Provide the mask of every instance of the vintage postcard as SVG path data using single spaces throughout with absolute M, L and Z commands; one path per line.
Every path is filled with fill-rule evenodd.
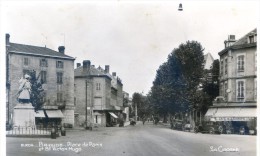
M 257 149 L 257 115 L 257 72 L 257 27 L 259 23 L 259 2 L 253 0 L 209 1 L 185 0 L 141 1 L 111 0 L 107 1 L 1 1 L 1 72 L 2 79 L 1 90 L 1 103 L 2 145 L 6 145 L 1 150 L 7 156 L 29 156 L 34 155 L 49 156 L 53 155 L 130 156 L 225 156 L 233 155 L 248 156 L 255 156 L 260 153 Z

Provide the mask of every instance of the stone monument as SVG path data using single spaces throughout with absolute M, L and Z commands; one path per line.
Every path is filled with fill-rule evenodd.
M 22 127 L 34 127 L 35 125 L 35 113 L 34 108 L 30 102 L 30 95 L 31 89 L 30 76 L 26 74 L 25 75 L 23 79 L 22 77 L 19 81 L 20 84 L 17 95 L 18 95 L 18 104 L 14 107 L 13 126 Z

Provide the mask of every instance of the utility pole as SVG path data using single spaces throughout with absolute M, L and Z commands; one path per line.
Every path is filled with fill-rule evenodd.
M 86 108 L 85 112 L 86 110 L 85 114 L 86 114 L 85 118 L 86 128 L 85 126 L 86 130 L 88 127 L 87 122 L 88 124 L 87 119 L 87 115 L 88 107 L 87 102 L 88 104 L 87 100 L 88 102 L 88 90 L 87 92 L 88 88 L 88 83 L 86 80 L 86 102 L 85 102 L 86 104 Z
M 135 121 L 137 121 L 137 103 L 135 103 Z

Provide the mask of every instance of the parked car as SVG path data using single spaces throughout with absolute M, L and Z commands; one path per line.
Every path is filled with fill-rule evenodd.
M 184 127 L 183 123 L 179 121 L 175 121 L 173 124 L 173 129 L 178 130 L 183 130 L 184 128 Z
M 203 133 L 218 134 L 224 133 L 223 132 L 224 128 L 223 125 L 218 124 L 220 123 L 208 121 L 203 121 L 205 122 L 201 122 L 203 123 L 195 127 L 194 132 L 196 133 L 200 132 Z
M 183 128 L 183 131 L 189 131 L 190 132 L 192 127 L 191 124 L 185 124 Z

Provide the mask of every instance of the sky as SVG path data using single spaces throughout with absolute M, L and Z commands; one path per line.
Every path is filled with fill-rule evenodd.
M 218 52 L 224 48 L 224 42 L 230 34 L 236 35 L 236 39 L 238 39 L 258 26 L 259 18 L 259 1 L 181 1 L 183 6 L 183 11 L 178 11 L 179 1 L 127 1 L 119 0 L 117 1 L 105 1 L 99 2 L 89 1 L 63 2 L 59 1 L 53 2 L 6 2 L 1 4 L 1 33 L 3 37 L 5 33 L 10 33 L 10 42 L 39 46 L 46 46 L 54 50 L 58 50 L 58 46 L 65 45 L 65 54 L 76 58 L 75 63 L 81 63 L 85 60 L 90 60 L 92 65 L 104 67 L 110 64 L 110 72 L 116 72 L 118 77 L 123 81 L 123 89 L 131 95 L 136 92 L 147 94 L 152 86 L 156 71 L 163 62 L 167 61 L 167 57 L 175 47 L 189 40 L 195 40 L 201 43 L 205 49 L 204 54 L 210 52 L 214 59 L 219 59 Z

